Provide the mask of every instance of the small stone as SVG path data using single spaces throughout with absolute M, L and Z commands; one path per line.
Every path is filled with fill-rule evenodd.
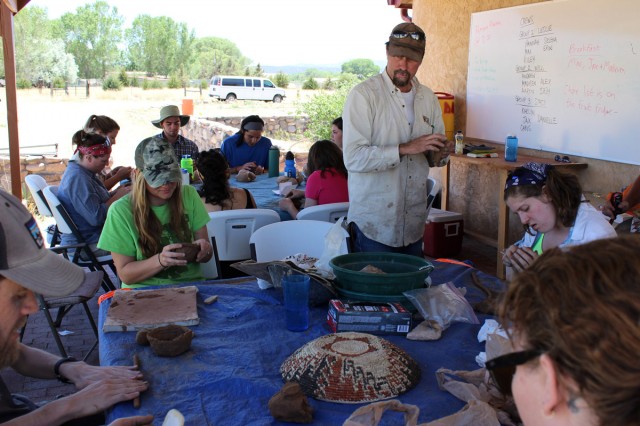
M 204 302 L 206 304 L 211 304 L 217 301 L 218 299 L 218 295 L 214 295 L 205 299 Z

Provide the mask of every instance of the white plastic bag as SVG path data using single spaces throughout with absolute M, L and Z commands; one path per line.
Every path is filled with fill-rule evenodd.
M 331 228 L 325 237 L 323 253 L 315 265 L 319 273 L 324 277 L 330 279 L 335 278 L 333 271 L 329 263 L 334 257 L 343 254 L 340 250 L 345 239 L 344 232 L 342 225 L 345 219 L 344 217 L 337 220 L 335 224 Z

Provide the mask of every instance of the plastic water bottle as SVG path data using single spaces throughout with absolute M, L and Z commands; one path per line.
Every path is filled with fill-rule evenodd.
M 462 131 L 458 130 L 455 135 L 455 154 L 462 155 L 464 150 L 464 146 L 463 135 Z
M 190 178 L 188 170 L 185 168 L 181 168 L 182 184 L 184 186 L 189 185 L 190 183 Z
M 187 170 L 191 179 L 193 179 L 193 160 L 190 155 L 183 155 L 181 159 L 180 166 L 182 168 Z
M 515 135 L 507 135 L 505 143 L 505 161 L 513 162 L 517 161 L 518 139 Z
M 295 167 L 295 159 L 294 154 L 290 151 L 286 152 L 285 161 L 284 175 L 288 177 L 292 177 L 295 178 L 297 174 L 297 171 Z
M 279 169 L 279 165 L 280 151 L 278 147 L 274 145 L 272 145 L 269 150 L 268 157 L 268 177 L 275 177 L 279 176 L 280 171 Z

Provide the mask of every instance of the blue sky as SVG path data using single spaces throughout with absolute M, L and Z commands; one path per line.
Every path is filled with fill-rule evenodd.
M 135 17 L 141 14 L 156 16 L 169 16 L 176 21 L 186 23 L 199 37 L 214 36 L 229 39 L 239 47 L 243 55 L 262 65 L 294 65 L 303 64 L 326 65 L 339 65 L 351 59 L 364 58 L 383 63 L 386 59 L 384 45 L 393 26 L 401 22 L 400 10 L 388 5 L 386 0 L 182 0 L 106 0 L 109 5 L 117 7 L 119 14 L 125 17 L 125 27 L 129 26 Z M 67 12 L 74 12 L 77 7 L 92 2 L 85 0 L 32 0 L 29 4 L 47 8 L 50 18 L 57 18 Z

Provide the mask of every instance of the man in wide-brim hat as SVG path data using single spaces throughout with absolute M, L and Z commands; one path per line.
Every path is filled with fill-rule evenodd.
M 164 130 L 158 136 L 167 141 L 172 146 L 179 160 L 185 155 L 189 155 L 195 163 L 199 155 L 199 150 L 196 144 L 192 141 L 186 138 L 180 134 L 180 128 L 187 124 L 190 120 L 190 116 L 181 114 L 178 106 L 174 105 L 166 105 L 160 109 L 160 117 L 156 120 L 152 120 L 153 125 Z

